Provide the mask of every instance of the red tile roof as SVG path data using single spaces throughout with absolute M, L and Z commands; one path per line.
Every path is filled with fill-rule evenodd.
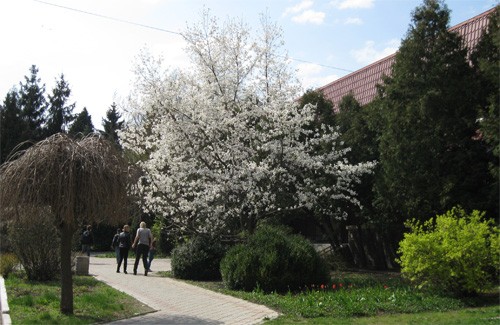
M 392 65 L 394 62 L 396 54 L 392 54 L 363 68 L 358 70 L 317 89 L 322 92 L 326 98 L 332 101 L 336 109 L 339 102 L 347 94 L 352 93 L 358 102 L 362 105 L 367 104 L 373 100 L 376 95 L 376 85 L 381 83 L 383 75 L 390 75 Z M 461 35 L 464 42 L 468 49 L 473 49 L 477 44 L 485 28 L 488 25 L 489 15 L 496 9 L 494 8 L 450 28 L 450 31 L 454 31 Z

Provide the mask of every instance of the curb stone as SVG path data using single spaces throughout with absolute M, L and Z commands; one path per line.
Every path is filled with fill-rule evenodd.
M 4 278 L 0 276 L 0 309 L 2 313 L 1 322 L 2 325 L 11 325 L 10 309 L 8 304 L 7 295 Z

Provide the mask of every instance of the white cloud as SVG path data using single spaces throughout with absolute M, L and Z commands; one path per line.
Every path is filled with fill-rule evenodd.
M 354 17 L 350 17 L 344 20 L 344 22 L 345 25 L 362 25 L 363 23 L 363 22 L 360 18 Z
M 351 54 L 355 59 L 358 62 L 366 65 L 372 63 L 389 55 L 394 53 L 398 50 L 400 42 L 397 40 L 391 40 L 385 44 L 385 47 L 381 50 L 375 49 L 375 41 L 367 41 L 364 47 L 360 49 L 351 51 Z
M 375 0 L 336 0 L 331 2 L 332 5 L 339 9 L 365 9 L 372 8 Z
M 325 17 L 325 13 L 312 10 L 306 10 L 299 15 L 292 17 L 292 21 L 299 23 L 309 23 L 318 24 L 318 25 L 323 23 Z
M 303 86 L 304 90 L 310 89 L 314 89 L 325 85 L 339 78 L 339 76 L 334 74 L 326 74 L 324 68 L 316 64 L 312 63 L 301 63 L 296 65 L 297 71 L 297 76 Z
M 283 16 L 285 16 L 289 14 L 295 14 L 300 12 L 311 7 L 313 5 L 313 1 L 309 0 L 303 0 L 303 1 L 296 5 L 295 6 L 286 8 L 285 13 L 284 11 Z

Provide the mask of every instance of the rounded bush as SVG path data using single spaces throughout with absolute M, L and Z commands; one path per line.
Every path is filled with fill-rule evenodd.
M 421 288 L 457 295 L 473 295 L 496 284 L 498 274 L 500 250 L 498 243 L 498 228 L 493 225 L 491 220 L 483 220 L 484 214 L 476 210 L 469 215 L 460 207 L 456 207 L 442 215 L 439 215 L 421 224 L 413 220 L 405 223 L 412 231 L 405 234 L 398 251 L 400 257 L 398 261 L 402 265 L 401 274 Z
M 172 252 L 171 266 L 174 277 L 182 279 L 193 280 L 220 280 L 221 278 L 219 266 L 225 252 L 225 248 L 223 244 L 216 239 L 205 236 L 196 236 L 189 241 L 173 249 Z
M 20 210 L 17 218 L 10 221 L 8 227 L 8 235 L 14 252 L 24 269 L 29 280 L 38 281 L 47 281 L 56 279 L 60 274 L 60 239 L 57 235 L 58 229 L 56 228 L 53 215 L 48 207 L 27 207 Z
M 276 291 L 283 292 L 290 290 L 296 290 L 307 285 L 318 283 L 324 283 L 328 281 L 328 271 L 326 265 L 309 241 L 298 235 L 291 234 L 283 228 L 264 226 L 256 231 L 254 235 L 250 237 L 246 243 L 237 245 L 231 248 L 221 262 L 221 272 L 224 285 L 230 289 L 251 291 L 258 288 L 266 292 Z

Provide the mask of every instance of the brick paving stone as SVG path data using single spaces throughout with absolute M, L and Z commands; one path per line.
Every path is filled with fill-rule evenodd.
M 146 305 L 156 310 L 156 312 L 110 323 L 111 324 L 141 324 L 212 325 L 226 324 L 231 325 L 242 325 L 261 324 L 266 319 L 276 318 L 279 314 L 275 311 L 263 306 L 230 296 L 225 295 L 169 278 L 161 277 L 155 272 L 149 273 L 146 278 L 141 262 L 139 266 L 137 275 L 133 276 L 133 259 L 129 259 L 128 274 L 116 273 L 116 258 L 98 258 L 93 256 L 90 260 L 89 273 L 109 285 L 132 296 Z M 167 271 L 171 270 L 169 259 L 155 258 L 152 264 L 153 271 Z

